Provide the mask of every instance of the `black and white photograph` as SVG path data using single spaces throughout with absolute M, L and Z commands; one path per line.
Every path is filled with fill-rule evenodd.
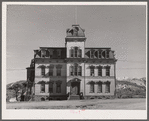
M 2 2 L 2 97 L 2 118 L 7 119 L 147 119 L 147 2 Z

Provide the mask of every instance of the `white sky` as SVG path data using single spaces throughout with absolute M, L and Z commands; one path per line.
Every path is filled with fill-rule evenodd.
M 116 73 L 117 77 L 133 77 L 140 78 L 146 76 L 146 5 L 118 5 L 110 6 L 96 5 L 92 6 L 92 5 L 81 6 L 77 6 L 77 21 L 80 26 L 85 30 L 85 34 L 87 38 L 86 43 L 86 47 L 111 47 L 112 50 L 115 50 L 116 58 L 118 59 Z M 9 83 L 21 80 L 26 80 L 26 67 L 29 67 L 31 59 L 33 58 L 33 50 L 42 47 L 64 47 L 65 45 L 66 29 L 71 27 L 72 24 L 75 24 L 75 12 L 76 6 L 64 5 L 66 6 L 56 5 L 7 5 L 7 21 L 6 42 L 7 46 L 6 47 L 7 71 L 6 75 L 7 79 L 7 83 Z

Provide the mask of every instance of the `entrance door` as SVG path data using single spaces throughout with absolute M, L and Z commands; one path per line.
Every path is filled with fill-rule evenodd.
M 72 82 L 71 85 L 71 95 L 78 95 L 80 90 L 80 83 L 78 82 Z

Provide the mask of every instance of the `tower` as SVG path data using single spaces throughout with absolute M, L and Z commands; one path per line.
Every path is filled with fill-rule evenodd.
M 71 29 L 67 29 L 66 31 L 65 46 L 66 44 L 67 54 L 66 52 L 67 58 L 75 57 L 73 58 L 84 58 L 85 42 L 86 38 L 84 32 L 86 31 L 83 29 L 78 25 L 72 25 L 72 28 Z M 78 53 L 75 51 L 79 51 Z

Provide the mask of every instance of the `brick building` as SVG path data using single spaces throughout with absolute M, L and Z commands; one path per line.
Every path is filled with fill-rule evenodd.
M 34 100 L 46 100 L 51 99 L 55 100 L 70 99 L 80 99 L 80 95 L 86 98 L 99 98 L 102 96 L 114 96 L 116 87 L 116 60 L 114 56 L 114 51 L 109 48 L 95 48 L 85 47 L 86 38 L 84 32 L 86 31 L 78 25 L 72 25 L 72 28 L 66 30 L 65 47 L 41 47 L 37 50 L 34 50 L 34 59 L 32 59 L 30 67 L 27 68 L 27 78 L 29 86 L 28 87 L 28 93 L 32 96 Z

